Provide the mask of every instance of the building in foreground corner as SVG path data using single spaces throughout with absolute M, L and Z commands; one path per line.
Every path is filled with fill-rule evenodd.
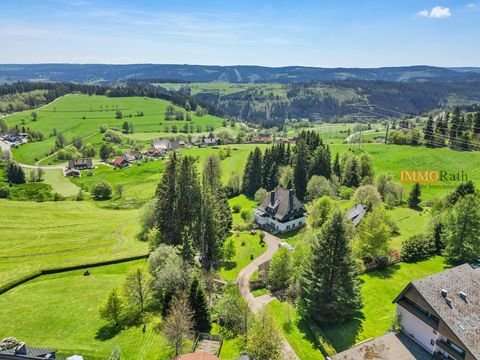
M 285 232 L 304 226 L 306 222 L 306 211 L 302 202 L 294 195 L 294 190 L 290 189 L 276 188 L 264 199 L 259 207 L 255 211 L 254 218 L 256 223 L 261 227 L 270 232 L 274 233 Z
M 431 354 L 447 359 L 464 360 L 480 359 L 480 268 L 474 268 L 468 263 L 410 283 L 393 302 L 397 304 L 397 312 L 401 320 L 402 332 L 414 340 Z
M 378 338 L 368 340 L 334 356 L 333 360 L 390 360 L 404 359 L 418 360 L 439 359 L 462 360 L 480 360 L 480 269 L 465 264 L 422 279 L 410 282 L 394 301 L 402 329 L 400 334 L 390 333 Z

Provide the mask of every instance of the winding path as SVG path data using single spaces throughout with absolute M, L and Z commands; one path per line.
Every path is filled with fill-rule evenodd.
M 254 297 L 250 290 L 249 281 L 254 272 L 257 270 L 259 265 L 271 259 L 276 251 L 278 251 L 281 241 L 279 238 L 267 233 L 264 234 L 266 235 L 264 239 L 268 247 L 264 253 L 255 259 L 248 265 L 240 271 L 236 281 L 239 287 L 241 295 L 243 296 L 252 312 L 257 314 L 266 304 L 275 299 L 269 293 L 258 297 Z M 293 349 L 286 339 L 283 337 L 283 355 L 285 360 L 299 360 Z

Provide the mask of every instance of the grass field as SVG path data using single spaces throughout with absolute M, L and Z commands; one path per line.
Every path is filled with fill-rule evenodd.
M 117 334 L 106 331 L 105 321 L 100 318 L 98 308 L 112 288 L 120 286 L 129 267 L 145 265 L 145 261 L 132 262 L 90 269 L 91 275 L 84 278 L 82 270 L 43 276 L 15 288 L 0 296 L 0 324 L 0 338 L 14 336 L 32 346 L 46 347 L 58 350 L 57 356 L 67 357 L 76 354 L 83 355 L 86 360 L 106 360 L 115 345 L 120 346 L 123 359 L 163 360 L 169 358 L 169 351 L 165 340 L 158 331 L 155 322 L 148 323 L 146 334 L 142 333 L 143 324 L 127 327 Z
M 232 149 L 231 156 L 221 161 L 222 176 L 222 180 L 225 184 L 233 173 L 239 174 L 242 176 L 249 153 L 255 149 L 256 146 L 263 150 L 269 145 L 259 144 L 240 144 L 238 145 L 234 145 L 228 146 Z M 206 157 L 210 154 L 219 154 L 220 149 L 208 148 L 197 148 L 185 149 L 181 151 L 181 154 L 189 155 L 198 158 L 199 169 L 201 173 L 203 169 L 203 163 Z
M 283 303 L 278 300 L 275 300 L 267 305 L 267 310 L 275 320 L 280 330 L 292 347 L 297 355 L 301 360 L 320 359 L 324 359 L 323 355 L 314 343 L 314 336 L 304 321 L 301 319 L 296 310 L 291 304 Z
M 383 172 L 390 172 L 398 182 L 400 179 L 400 170 L 429 170 L 446 171 L 450 174 L 456 174 L 462 171 L 466 174 L 468 179 L 473 181 L 480 186 L 480 156 L 479 152 L 465 152 L 455 151 L 447 148 L 435 149 L 423 147 L 418 147 L 395 145 L 373 144 L 363 144 L 362 150 L 372 155 L 375 172 L 377 175 Z M 459 182 L 451 181 L 449 182 L 441 182 L 433 184 L 422 184 L 422 200 L 441 196 L 453 190 Z M 336 152 L 343 153 L 347 151 L 352 147 L 357 154 L 361 153 L 357 146 L 352 146 L 344 144 L 338 145 L 333 144 L 330 148 L 334 158 Z M 405 189 L 409 191 L 412 184 L 406 184 Z M 405 193 L 404 200 L 408 197 L 408 192 Z
M 17 125 L 28 127 L 34 130 L 42 132 L 45 136 L 45 141 L 30 143 L 13 150 L 14 156 L 17 161 L 30 164 L 43 157 L 54 147 L 55 137 L 50 136 L 54 129 L 64 134 L 69 142 L 74 136 L 84 137 L 94 136 L 86 141 L 96 145 L 102 136 L 98 133 L 100 125 L 106 124 L 112 127 L 121 128 L 124 121 L 133 122 L 136 133 L 153 132 L 163 132 L 166 125 L 170 126 L 175 125 L 180 129 L 187 121 L 166 121 L 163 117 L 169 102 L 164 100 L 139 97 L 111 98 L 103 96 L 73 95 L 68 95 L 36 111 L 39 116 L 38 121 L 32 121 L 31 111 L 20 112 L 7 117 L 6 121 L 9 127 Z M 206 125 L 211 125 L 216 129 L 222 127 L 223 119 L 210 115 L 198 117 L 192 112 L 192 119 L 191 123 L 195 129 L 199 124 L 205 132 Z M 123 111 L 125 119 L 116 119 L 115 114 L 117 110 Z M 145 115 L 140 117 L 136 116 L 137 111 L 142 111 Z
M 392 237 L 391 247 L 394 249 L 401 250 L 402 242 L 413 235 L 423 233 L 427 231 L 430 218 L 428 211 L 419 212 L 406 207 L 397 207 L 387 211 L 388 214 L 394 221 L 399 228 L 399 234 Z
M 97 168 L 89 171 L 92 175 L 88 176 L 86 171 L 82 172 L 82 177 L 78 178 L 72 179 L 73 183 L 91 192 L 94 185 L 102 181 L 106 181 L 114 187 L 117 185 L 123 185 L 124 189 L 123 199 L 134 198 L 144 201 L 153 197 L 157 186 L 160 180 L 165 167 L 164 161 L 160 160 L 146 162 L 139 162 L 126 168 L 117 169 L 106 165 L 97 165 Z
M 147 253 L 147 244 L 140 242 L 136 237 L 140 230 L 139 219 L 139 210 L 111 210 L 101 209 L 91 202 L 75 202 L 71 201 L 57 202 L 23 202 L 0 200 L 0 211 L 2 218 L 0 225 L 0 243 L 2 249 L 0 259 L 0 287 L 8 283 L 25 277 L 42 269 L 49 269 L 123 258 Z
M 53 192 L 56 192 L 60 194 L 65 197 L 72 197 L 77 195 L 80 188 L 78 187 L 67 178 L 63 174 L 62 170 L 57 170 L 53 169 L 51 170 L 45 170 L 44 183 L 49 184 L 52 188 Z

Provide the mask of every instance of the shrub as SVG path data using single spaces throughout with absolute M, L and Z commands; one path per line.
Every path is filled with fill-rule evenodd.
M 353 201 L 354 199 L 355 204 L 362 204 L 366 206 L 367 211 L 369 211 L 375 206 L 381 203 L 382 201 L 381 195 L 373 185 L 364 185 L 357 188 L 353 196 Z
M 6 186 L 0 186 L 0 198 L 9 198 L 10 194 L 10 189 Z
M 348 200 L 352 197 L 354 190 L 351 188 L 345 186 L 341 186 L 340 189 L 339 193 L 339 197 L 344 200 Z
M 259 203 L 261 203 L 268 195 L 268 193 L 266 189 L 260 188 L 261 189 L 257 190 L 254 196 L 255 201 Z
M 242 209 L 241 205 L 237 204 L 234 204 L 232 207 L 233 214 L 234 213 L 240 213 L 241 209 Z
M 112 193 L 112 189 L 111 185 L 107 182 L 100 182 L 95 185 L 92 191 L 93 198 L 96 200 L 103 200 L 108 199 L 110 198 Z
M 241 211 L 241 218 L 246 222 L 251 222 L 252 220 L 252 215 L 250 210 L 245 209 Z
M 53 197 L 53 201 L 64 201 L 65 199 L 65 197 L 60 194 L 56 192 L 55 192 Z
M 409 238 L 403 242 L 401 252 L 402 260 L 406 262 L 414 262 L 426 259 L 433 255 L 435 252 L 435 245 L 431 238 L 427 237 L 423 234 L 418 234 Z

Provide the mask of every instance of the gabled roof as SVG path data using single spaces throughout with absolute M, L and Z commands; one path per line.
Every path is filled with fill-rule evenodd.
M 213 355 L 206 352 L 196 352 L 194 353 L 186 354 L 178 356 L 175 360 L 219 360 L 219 358 Z
M 475 269 L 467 263 L 462 265 L 410 283 L 394 301 L 395 302 L 401 299 L 408 289 L 412 287 L 417 291 L 434 311 L 436 314 L 457 337 L 461 340 L 463 344 L 475 357 L 480 359 L 480 268 Z M 460 296 L 460 292 L 466 294 L 466 301 Z M 447 291 L 446 298 L 442 294 L 443 289 Z
M 163 148 L 169 150 L 171 146 L 170 144 L 170 140 L 162 139 L 158 139 L 160 140 L 155 140 L 153 143 L 153 147 L 158 148 Z
M 259 209 L 281 221 L 284 219 L 287 214 L 290 214 L 298 211 L 305 212 L 305 209 L 302 202 L 294 195 L 294 191 L 286 189 L 281 188 L 277 188 L 270 192 L 268 196 L 264 199 L 259 207 Z
M 113 165 L 121 165 L 126 162 L 128 163 L 128 162 L 124 157 L 118 156 L 120 157 L 116 157 L 112 162 Z
M 364 205 L 360 204 L 358 204 L 351 209 L 347 211 L 346 216 L 346 217 L 354 223 L 354 225 L 358 225 L 366 213 L 366 209 Z

